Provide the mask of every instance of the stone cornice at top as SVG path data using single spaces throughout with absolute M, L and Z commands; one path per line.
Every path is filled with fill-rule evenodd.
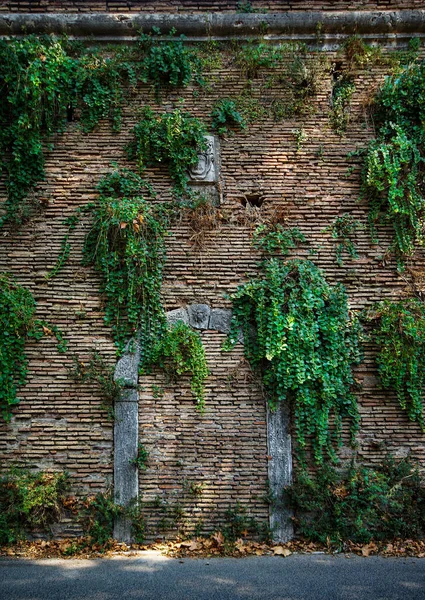
M 294 11 L 260 14 L 204 13 L 193 14 L 171 13 L 0 13 L 0 37 L 19 36 L 31 34 L 50 34 L 67 35 L 72 39 L 88 40 L 108 42 L 124 42 L 136 40 L 141 31 L 148 32 L 154 27 L 158 27 L 163 33 L 174 28 L 179 35 L 184 34 L 190 42 L 208 39 L 249 39 L 260 35 L 267 39 L 290 39 L 317 42 L 317 33 L 320 28 L 321 45 L 328 45 L 355 34 L 365 38 L 387 40 L 391 42 L 417 36 L 425 37 L 425 10 L 408 9 L 408 10 L 374 11 Z

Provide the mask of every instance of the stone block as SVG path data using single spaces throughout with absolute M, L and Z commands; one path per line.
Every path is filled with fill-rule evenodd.
M 218 140 L 212 135 L 205 135 L 206 146 L 206 150 L 198 154 L 198 163 L 188 171 L 191 183 L 199 185 L 213 184 L 218 182 L 219 172 L 219 153 Z
M 189 317 L 187 312 L 186 309 L 182 308 L 178 308 L 178 309 L 173 310 L 166 313 L 166 315 L 167 323 L 171 326 L 172 326 L 179 321 L 183 321 L 185 324 L 189 324 Z
M 207 328 L 214 330 L 225 333 L 229 333 L 230 329 L 230 325 L 232 316 L 232 311 L 229 309 L 212 309 L 210 314 L 209 327 Z
M 193 304 L 188 307 L 189 320 L 189 324 L 194 328 L 199 329 L 209 329 L 209 323 L 211 310 L 209 306 L 205 304 Z
M 140 360 L 140 344 L 135 340 L 130 340 L 124 352 L 123 356 L 119 359 L 115 368 L 114 377 L 114 381 L 118 381 L 125 387 L 137 387 L 138 383 L 138 372 Z

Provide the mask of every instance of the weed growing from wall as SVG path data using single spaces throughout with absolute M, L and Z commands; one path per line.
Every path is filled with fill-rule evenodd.
M 378 347 L 377 363 L 379 373 L 383 387 L 395 390 L 401 407 L 406 411 L 410 420 L 418 423 L 424 433 L 425 427 L 423 409 L 423 401 L 425 381 L 425 304 L 421 301 L 410 297 L 397 302 L 383 301 L 373 306 L 365 314 L 372 324 L 372 339 Z
M 290 249 L 294 249 L 297 245 L 306 241 L 305 237 L 298 228 L 288 228 L 278 222 L 274 224 L 261 224 L 254 230 L 252 242 L 253 246 L 265 254 L 273 254 L 278 253 L 282 255 L 289 254 Z
M 69 476 L 64 473 L 52 473 L 44 472 L 32 473 L 26 470 L 13 469 L 0 477 L 0 546 L 14 543 L 24 538 L 26 533 L 36 528 L 46 531 L 52 523 L 59 520 L 63 511 L 63 502 L 69 487 Z
M 350 116 L 350 104 L 352 96 L 356 89 L 354 82 L 352 81 L 350 77 L 346 75 L 338 78 L 333 87 L 332 94 L 332 106 L 330 114 L 330 122 L 333 129 L 338 135 L 343 136 L 346 132 Z
M 362 224 L 351 215 L 345 212 L 342 216 L 337 216 L 331 224 L 323 231 L 329 231 L 333 239 L 337 241 L 336 252 L 336 262 L 341 268 L 343 265 L 343 252 L 347 253 L 350 258 L 354 260 L 358 259 L 358 255 L 354 241 L 352 239 L 358 229 L 362 228 Z
M 0 274 L 0 326 L 2 333 L 0 337 L 0 408 L 2 416 L 5 420 L 9 421 L 11 417 L 11 408 L 19 402 L 17 395 L 17 388 L 25 383 L 27 372 L 28 361 L 25 354 L 25 344 L 30 339 L 40 340 L 44 335 L 54 335 L 58 342 L 58 349 L 61 353 L 66 351 L 66 344 L 60 331 L 56 326 L 52 326 L 44 321 L 35 318 L 36 303 L 30 291 L 19 285 L 9 274 Z
M 261 374 L 269 405 L 274 410 L 280 402 L 292 402 L 298 450 L 302 459 L 311 439 L 314 460 L 322 463 L 325 453 L 332 459 L 336 459 L 334 445 L 340 441 L 342 421 L 345 417 L 350 421 L 352 437 L 357 430 L 358 418 L 356 399 L 352 391 L 354 383 L 352 365 L 360 362 L 360 326 L 358 320 L 350 314 L 344 288 L 340 285 L 333 287 L 328 285 L 321 271 L 308 260 L 290 260 L 286 264 L 275 258 L 263 262 L 261 275 L 242 286 L 230 297 L 233 303 L 233 315 L 231 329 L 225 349 L 230 349 L 237 343 L 240 327 L 244 335 L 244 352 L 252 367 Z
M 246 121 L 238 110 L 236 102 L 228 98 L 223 98 L 216 103 L 211 114 L 212 122 L 212 128 L 220 135 L 225 135 L 231 133 L 232 129 L 235 128 L 246 130 Z
M 180 195 L 187 192 L 189 179 L 188 170 L 198 163 L 198 155 L 200 151 L 206 150 L 205 136 L 207 132 L 203 122 L 187 113 L 177 109 L 169 113 L 155 114 L 150 107 L 145 107 L 142 118 L 134 128 L 134 140 L 128 145 L 128 155 L 130 159 L 136 160 L 139 171 L 143 173 L 148 166 L 159 163 L 168 164 L 169 172 L 176 185 L 176 192 Z

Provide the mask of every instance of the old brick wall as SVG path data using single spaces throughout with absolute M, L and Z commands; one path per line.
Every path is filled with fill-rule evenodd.
M 221 68 L 209 75 L 210 90 L 196 93 L 192 87 L 165 95 L 158 106 L 151 89 L 143 85 L 125 108 L 121 133 L 113 134 L 106 122 L 85 136 L 74 121 L 56 140 L 55 149 L 46 156 L 47 181 L 39 187 L 47 205 L 43 212 L 17 231 L 5 229 L 0 233 L 0 271 L 9 271 L 32 291 L 38 303 L 37 315 L 60 327 L 69 341 L 69 353 L 60 356 L 51 337 L 27 345 L 30 377 L 19 393 L 21 399 L 10 424 L 0 424 L 0 463 L 3 467 L 16 463 L 36 468 L 68 469 L 76 495 L 106 490 L 112 481 L 112 427 L 98 390 L 92 385 L 77 384 L 67 375 L 74 353 L 84 360 L 96 348 L 114 365 L 115 355 L 109 329 L 103 324 L 103 302 L 98 292 L 99 280 L 91 268 L 81 266 L 81 247 L 90 222 L 86 220 L 73 232 L 70 262 L 56 278 L 48 282 L 43 277 L 55 263 L 65 230 L 62 220 L 95 196 L 95 187 L 102 174 L 110 170 L 112 160 L 129 167 L 124 152 L 140 107 L 148 103 L 159 111 L 170 110 L 183 100 L 185 109 L 209 122 L 211 107 L 218 98 L 242 93 L 247 84 L 229 55 Z M 348 212 L 366 224 L 367 206 L 359 198 L 359 163 L 350 175 L 346 153 L 366 144 L 373 134 L 364 108 L 388 68 L 380 65 L 355 74 L 356 87 L 347 135 L 341 138 L 331 130 L 328 119 L 332 78 L 329 68 L 322 79 L 320 92 L 312 102 L 312 114 L 277 122 L 267 116 L 249 126 L 246 131 L 221 139 L 223 210 L 225 218 L 220 228 L 208 235 L 202 250 L 192 248 L 190 228 L 185 220 L 175 226 L 167 240 L 167 259 L 163 288 L 163 300 L 166 310 L 204 301 L 213 308 L 230 307 L 224 296 L 257 272 L 258 253 L 250 246 L 253 216 L 258 221 L 279 213 L 290 226 L 299 226 L 309 242 L 293 255 L 313 257 L 332 283 L 343 282 L 354 310 L 384 298 L 396 298 L 411 291 L 411 271 L 399 276 L 393 260 L 381 261 L 390 240 L 390 231 L 380 230 L 380 244 L 372 245 L 367 229 L 358 232 L 355 240 L 360 260 L 345 260 L 342 268 L 335 261 L 336 244 L 324 230 L 336 216 Z M 170 386 L 159 371 L 140 379 L 140 440 L 151 453 L 147 470 L 140 475 L 140 499 L 150 503 L 147 509 L 151 534 L 166 528 L 193 527 L 203 522 L 206 530 L 223 521 L 224 511 L 239 502 L 261 523 L 267 523 L 267 467 L 266 412 L 259 384 L 251 375 L 240 345 L 230 354 L 222 354 L 220 347 L 225 335 L 208 330 L 202 334 L 211 373 L 207 383 L 207 407 L 204 416 L 196 412 L 187 381 Z M 358 395 L 362 419 L 357 454 L 367 464 L 379 461 L 387 451 L 399 456 L 410 453 L 425 464 L 425 440 L 417 424 L 410 423 L 400 408 L 394 394 L 382 391 L 378 385 L 372 347 L 366 347 L 366 358 L 355 374 L 363 387 Z M 285 94 L 285 85 L 276 81 L 266 88 L 267 73 L 253 79 L 250 95 L 266 105 Z M 162 201 L 170 198 L 170 180 L 162 168 L 152 168 L 147 173 Z M 419 251 L 408 267 L 416 273 L 420 288 L 425 256 Z M 298 153 L 294 132 L 303 127 L 307 140 Z M 251 197 L 262 198 L 261 208 L 249 210 L 244 206 Z M 349 448 L 342 448 L 342 457 L 351 455 Z M 336 56 L 329 54 L 330 64 Z
M 133 12 L 186 12 L 190 13 L 218 11 L 225 12 L 233 12 L 237 10 L 238 0 L 81 0 L 1 0 L 0 5 L 0 11 L 9 12 L 73 12 L 116 12 L 120 13 Z M 252 9 L 265 9 L 270 12 L 321 10 L 331 11 L 338 10 L 387 10 L 423 8 L 423 0 L 352 0 L 351 2 L 344 0 L 331 1 L 319 0 L 251 0 Z

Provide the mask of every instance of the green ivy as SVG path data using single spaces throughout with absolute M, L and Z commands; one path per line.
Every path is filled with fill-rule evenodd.
M 418 423 L 425 433 L 425 427 L 423 409 L 423 400 L 425 381 L 425 304 L 421 301 L 410 297 L 397 302 L 383 301 L 368 309 L 366 315 L 372 324 L 372 339 L 378 347 L 377 363 L 382 386 L 395 390 L 401 407 L 406 411 L 410 420 Z
M 209 374 L 204 350 L 199 333 L 194 331 L 182 321 L 178 321 L 174 326 L 169 329 L 156 346 L 154 362 L 163 368 L 169 377 L 173 379 L 178 375 L 191 374 L 191 390 L 200 411 L 203 412 L 205 405 L 205 396 L 204 383 Z
M 164 238 L 167 232 L 169 212 L 164 204 L 152 201 L 152 188 L 137 175 L 129 171 L 115 171 L 102 179 L 98 186 L 99 196 L 97 205 L 93 212 L 93 222 L 83 250 L 85 264 L 93 264 L 102 276 L 102 291 L 106 297 L 106 323 L 111 326 L 118 349 L 122 351 L 128 339 L 136 335 L 141 335 L 142 363 L 149 364 L 155 342 L 160 336 L 165 324 L 165 318 L 160 297 L 160 292 L 165 254 Z
M 283 255 L 287 255 L 290 249 L 295 248 L 298 244 L 306 241 L 305 237 L 298 228 L 288 228 L 279 223 L 274 224 L 261 224 L 254 230 L 252 244 L 256 248 L 264 253 L 270 254 L 279 253 Z
M 376 139 L 372 140 L 367 148 L 362 175 L 362 193 L 369 201 L 370 208 L 369 219 L 373 233 L 376 221 L 381 217 L 393 226 L 395 237 L 392 247 L 399 256 L 399 267 L 403 267 L 403 258 L 412 254 L 416 244 L 424 245 L 424 181 L 425 137 L 423 126 L 425 115 L 425 62 L 409 64 L 393 76 L 387 77 L 375 100 L 374 115 L 376 130 Z
M 28 362 L 25 353 L 25 343 L 30 339 L 38 340 L 45 335 L 54 335 L 58 342 L 58 349 L 61 353 L 66 351 L 66 344 L 61 333 L 57 327 L 48 325 L 45 321 L 35 318 L 36 303 L 30 291 L 16 283 L 14 279 L 8 274 L 0 274 L 0 328 L 2 332 L 0 339 L 0 408 L 3 418 L 8 422 L 11 417 L 11 408 L 19 402 L 16 395 L 18 387 L 24 384 L 26 379 Z
M 358 259 L 358 255 L 355 244 L 352 239 L 358 229 L 362 227 L 361 222 L 357 220 L 351 215 L 345 212 L 344 214 L 335 218 L 331 225 L 324 230 L 330 232 L 333 239 L 338 242 L 336 249 L 336 262 L 341 268 L 343 265 L 343 260 L 342 256 L 345 251 L 351 259 L 356 260 Z
M 231 132 L 232 128 L 246 129 L 246 121 L 238 110 L 235 101 L 228 98 L 223 98 L 216 103 L 211 114 L 212 122 L 212 128 L 216 130 L 219 135 L 225 135 Z
M 349 77 L 343 76 L 338 79 L 333 86 L 332 95 L 332 108 L 330 114 L 330 120 L 332 128 L 337 134 L 341 136 L 345 134 L 349 121 L 350 112 L 349 111 L 352 96 L 356 89 L 355 85 Z
M 354 437 L 359 421 L 356 400 L 351 388 L 355 385 L 351 365 L 359 363 L 361 356 L 359 344 L 360 328 L 358 320 L 349 313 L 346 294 L 342 285 L 330 287 L 317 267 L 308 260 L 290 260 L 285 264 L 275 257 L 263 262 L 263 275 L 240 287 L 231 297 L 233 304 L 233 315 L 231 329 L 225 349 L 231 349 L 236 343 L 242 330 L 244 337 L 244 352 L 252 367 L 262 374 L 263 383 L 270 407 L 276 409 L 279 403 L 288 401 L 292 403 L 298 448 L 301 459 L 311 439 L 314 458 L 319 463 L 323 461 L 324 453 L 335 459 L 334 444 L 340 442 L 342 419 L 347 417 L 351 422 L 351 432 Z
M 134 128 L 134 140 L 128 145 L 128 155 L 130 159 L 137 160 L 138 167 L 141 174 L 150 165 L 158 163 L 167 163 L 170 174 L 176 185 L 176 191 L 180 194 L 187 192 L 189 179 L 188 170 L 198 163 L 198 153 L 206 148 L 205 136 L 207 132 L 205 126 L 200 120 L 186 112 L 177 109 L 169 113 L 155 114 L 150 107 L 145 107 L 142 118 Z

